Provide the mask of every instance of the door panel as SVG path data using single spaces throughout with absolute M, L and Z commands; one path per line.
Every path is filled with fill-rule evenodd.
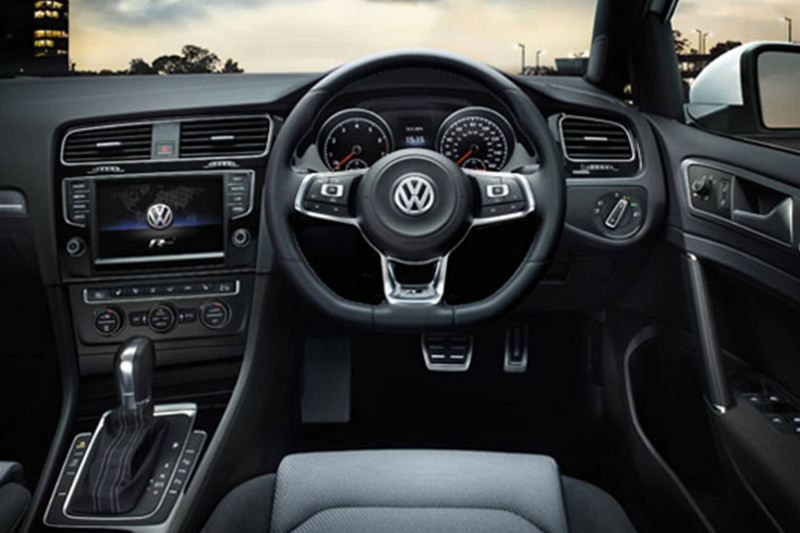
M 697 315 L 698 353 L 706 380 L 705 394 L 720 455 L 728 460 L 731 470 L 730 483 L 740 483 L 769 518 L 776 530 L 792 531 L 800 519 L 800 406 L 800 284 L 800 155 L 712 134 L 668 119 L 649 117 L 660 143 L 667 171 L 670 202 L 666 238 L 698 268 L 695 277 L 688 285 Z M 723 399 L 713 390 L 715 382 L 730 390 L 730 400 Z M 699 178 L 697 165 L 701 165 L 713 187 L 695 183 Z

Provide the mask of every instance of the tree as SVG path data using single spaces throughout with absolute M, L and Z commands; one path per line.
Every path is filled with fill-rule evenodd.
M 185 45 L 182 49 L 182 59 L 184 66 L 185 72 L 192 73 L 211 73 L 219 71 L 220 60 L 217 55 L 204 48 L 193 45 Z
M 675 51 L 678 56 L 687 54 L 696 53 L 696 51 L 691 48 L 689 39 L 684 37 L 679 30 L 673 30 L 673 36 L 675 44 Z
M 155 73 L 153 69 L 149 63 L 140 58 L 134 58 L 129 63 L 128 73 L 135 75 L 149 74 L 153 74 Z
M 742 43 L 738 41 L 727 40 L 723 42 L 719 42 L 712 47 L 709 51 L 709 53 L 712 59 L 718 57 L 728 51 L 741 45 Z
M 178 55 L 163 55 L 152 61 L 152 69 L 154 73 L 161 74 L 177 74 L 188 73 L 187 65 L 183 57 Z
M 132 59 L 129 64 L 126 74 L 162 74 L 213 73 L 240 73 L 244 71 L 234 59 L 227 59 L 223 65 L 218 55 L 200 46 L 188 44 L 182 47 L 180 55 L 174 54 L 166 54 L 158 57 L 149 63 L 140 58 Z
M 238 63 L 232 59 L 227 59 L 221 71 L 223 73 L 241 73 L 245 71 L 241 68 L 240 68 Z

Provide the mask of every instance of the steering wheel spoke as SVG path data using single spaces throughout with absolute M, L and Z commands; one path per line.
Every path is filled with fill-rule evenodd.
M 381 266 L 385 299 L 391 305 L 435 306 L 443 300 L 448 261 L 448 256 L 440 257 L 425 263 L 409 265 L 400 262 L 381 254 Z M 433 270 L 428 281 L 403 282 L 399 280 L 399 270 L 404 267 L 411 268 L 423 268 L 427 267 Z
M 476 214 L 473 219 L 472 226 L 478 226 L 494 224 L 525 217 L 534 212 L 536 207 L 533 189 L 526 175 L 518 173 L 481 171 L 469 169 L 464 169 L 465 174 L 470 177 L 476 185 L 481 194 L 476 196 Z
M 334 172 L 315 172 L 303 175 L 294 200 L 294 210 L 307 217 L 345 224 L 358 226 L 358 221 L 353 208 L 353 200 L 358 182 L 366 171 L 365 169 Z

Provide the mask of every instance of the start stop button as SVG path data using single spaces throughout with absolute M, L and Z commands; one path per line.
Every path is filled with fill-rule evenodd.
M 230 309 L 225 303 L 217 301 L 205 303 L 201 309 L 200 316 L 202 324 L 206 327 L 212 329 L 219 329 L 225 326 L 228 322 L 230 318 Z

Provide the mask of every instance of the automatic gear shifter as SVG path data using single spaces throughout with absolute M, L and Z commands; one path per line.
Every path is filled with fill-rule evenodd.
M 117 388 L 120 398 L 120 409 L 132 413 L 151 403 L 152 387 L 152 381 L 155 369 L 155 355 L 151 339 L 144 337 L 137 337 L 131 339 L 120 347 L 115 358 L 114 367 Z
M 89 461 L 87 475 L 82 477 L 72 501 L 71 510 L 76 513 L 104 516 L 124 515 L 136 506 L 155 468 L 164 435 L 164 423 L 154 417 L 151 397 L 155 358 L 152 341 L 144 337 L 137 337 L 129 340 L 119 348 L 114 363 L 115 378 L 121 405 L 108 413 L 98 431 Z

